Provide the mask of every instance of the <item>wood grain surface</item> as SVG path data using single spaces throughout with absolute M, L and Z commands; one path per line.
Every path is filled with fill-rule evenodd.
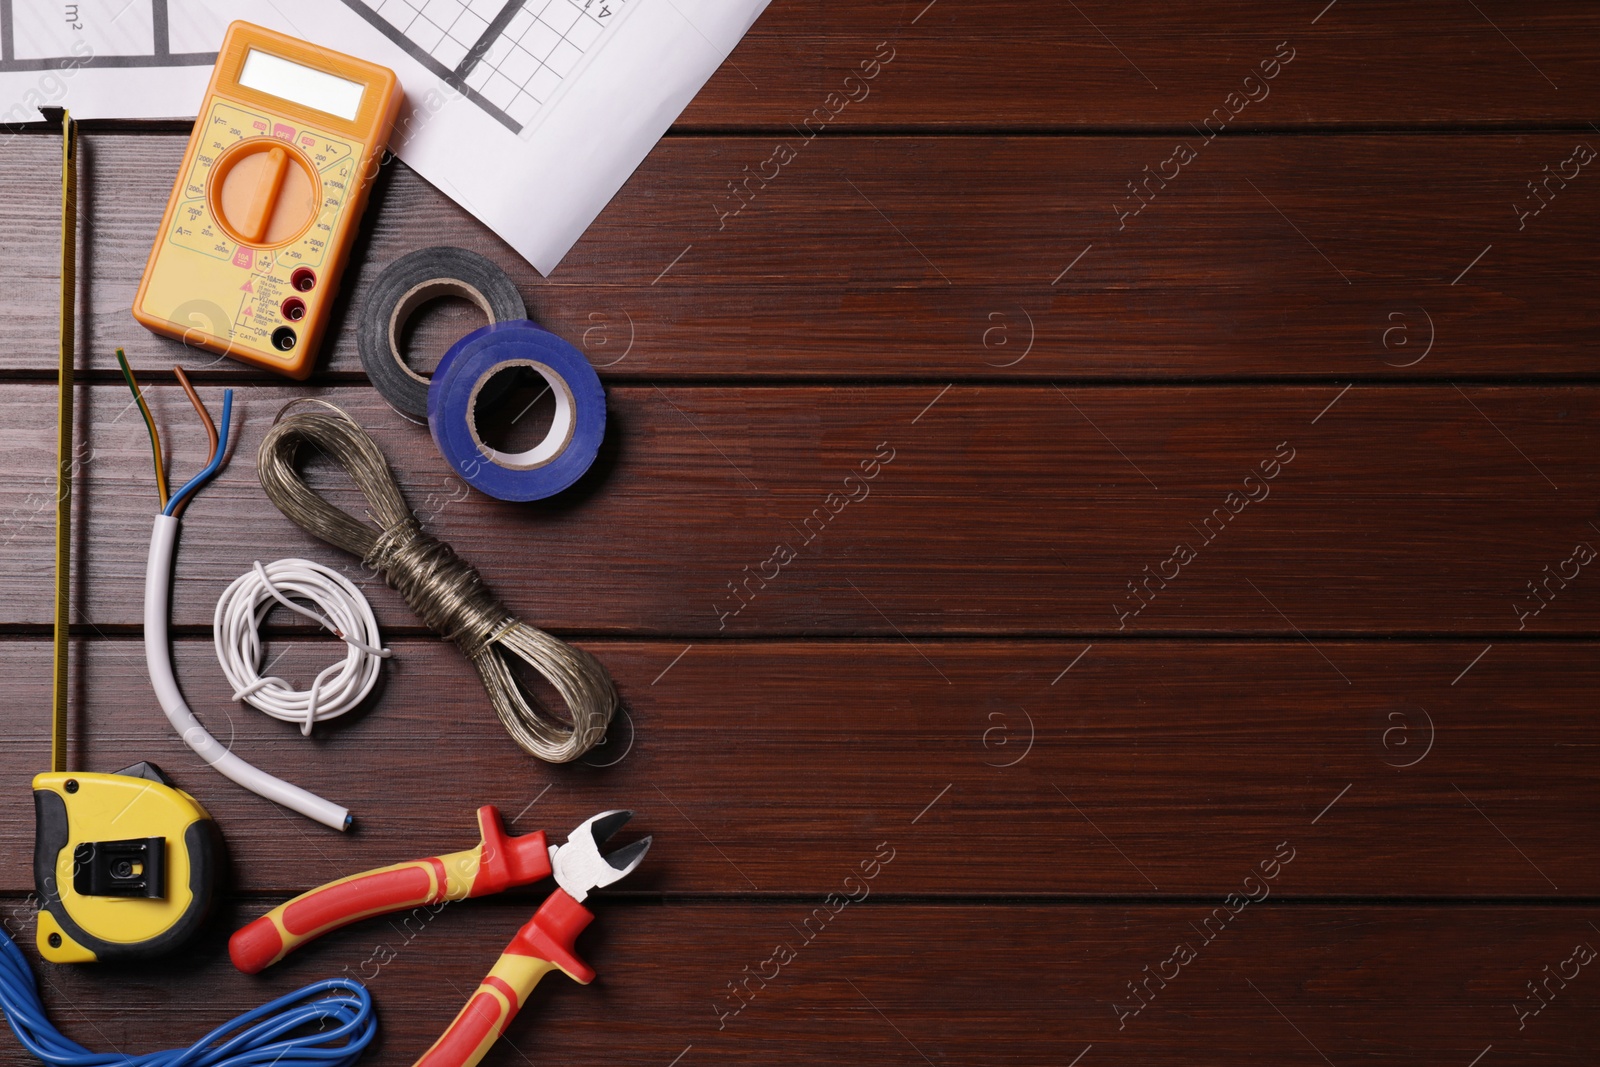
M 1594 643 L 1319 641 L 1039 641 L 583 642 L 613 672 L 626 709 L 609 740 L 573 768 L 532 764 L 494 721 L 472 668 L 446 643 L 400 639 L 371 709 L 317 728 L 315 739 L 231 701 L 208 639 L 179 641 L 175 670 L 196 715 L 246 759 L 351 807 L 359 827 L 349 838 L 294 818 L 208 771 L 171 730 L 149 692 L 139 640 L 88 640 L 74 686 L 91 700 L 72 735 L 83 766 L 108 772 L 149 757 L 199 795 L 231 834 L 237 889 L 278 896 L 356 869 L 469 847 L 475 841 L 474 805 L 495 802 L 519 830 L 571 826 L 593 811 L 620 805 L 647 813 L 657 840 L 647 864 L 615 893 L 759 896 L 824 893 L 893 827 L 933 825 L 950 846 L 897 861 L 896 893 L 1045 897 L 1221 895 L 1281 838 L 1315 834 L 1319 862 L 1303 864 L 1275 890 L 1282 896 L 1493 897 L 1600 896 L 1600 867 L 1587 834 L 1600 809 L 1590 756 L 1600 735 L 1591 707 L 1598 671 Z M 26 721 L 12 725 L 0 754 L 0 780 L 19 796 L 47 757 L 45 739 Z M 330 638 L 282 637 L 266 649 L 277 673 L 307 679 L 335 656 Z M 0 642 L 5 674 L 27 681 L 26 706 L 46 700 L 47 644 Z M 32 812 L 16 804 L 0 810 L 0 842 L 21 854 L 32 837 Z M 10 868 L 0 891 L 25 890 L 28 872 Z
M 1238 116 L 1244 128 L 1302 128 L 1333 125 L 1495 125 L 1588 119 L 1600 88 L 1600 68 L 1588 43 L 1592 12 L 1580 2 L 1546 3 L 1353 0 L 1276 4 L 1255 0 L 1174 5 L 1152 0 L 1096 0 L 1020 7 L 997 0 L 957 4 L 943 0 L 834 5 L 813 1 L 773 6 L 679 122 L 686 126 L 768 125 L 782 127 L 801 121 L 887 40 L 896 54 L 865 97 L 839 110 L 840 127 L 898 124 L 939 127 L 1044 128 L 1162 125 L 1197 122 L 1283 47 L 1295 57 L 1264 98 Z
M 410 502 L 432 531 L 477 564 L 501 597 L 535 623 L 561 632 L 667 634 L 709 638 L 793 634 L 1144 634 L 1177 632 L 1571 634 L 1592 632 L 1600 615 L 1600 585 L 1571 559 L 1579 544 L 1595 543 L 1593 447 L 1600 393 L 1594 386 L 1267 386 L 1066 388 L 1045 386 L 612 387 L 607 442 L 596 468 L 567 496 L 528 506 L 497 503 L 469 490 L 438 455 L 425 431 L 397 416 L 365 385 L 325 388 L 375 434 Z M 252 462 L 262 434 L 297 387 L 262 383 L 241 393 L 235 462 L 184 519 L 173 612 L 182 627 L 209 627 L 218 594 L 265 551 L 302 554 L 341 567 L 370 591 L 386 626 L 415 626 L 411 613 L 353 558 L 316 541 L 283 518 L 261 493 Z M 110 383 L 83 390 L 81 620 L 88 632 L 139 625 L 153 486 L 147 443 L 124 386 Z M 9 561 L 0 620 L 19 627 L 47 621 L 51 529 L 37 520 L 51 499 L 53 386 L 1 385 L 17 452 L 40 457 L 29 476 L 0 485 L 1 557 Z M 342 509 L 360 515 L 364 504 L 346 478 L 324 460 L 310 475 Z M 175 428 L 193 424 L 185 399 L 172 386 L 153 390 L 160 418 Z M 204 438 L 173 432 L 177 471 L 194 469 Z M 786 567 L 770 563 L 781 544 L 796 552 Z
M 597 898 L 598 920 L 578 945 L 602 975 L 589 989 L 550 978 L 485 1064 L 1266 1064 L 1589 1065 L 1600 1045 L 1600 977 L 1578 959 L 1600 944 L 1600 784 L 1596 784 L 1600 392 L 1595 250 L 1600 176 L 1566 161 L 1600 146 L 1596 11 L 1581 2 L 1065 3 L 776 1 L 549 279 L 401 162 L 382 171 L 316 376 L 300 386 L 145 334 L 128 311 L 188 131 L 179 123 L 91 123 L 82 142 L 72 741 L 77 766 L 105 772 L 151 758 L 213 811 L 229 837 L 229 889 L 199 946 L 153 968 L 45 966 L 33 952 L 28 780 L 47 763 L 58 138 L 37 127 L 6 135 L 0 155 L 0 405 L 0 673 L 12 686 L 1 743 L 0 919 L 34 962 L 48 1010 L 68 1035 L 97 1050 L 168 1048 L 303 982 L 343 972 L 370 982 L 384 1031 L 366 1063 L 406 1065 L 432 1041 L 544 893 L 543 887 L 336 933 L 256 979 L 227 964 L 226 934 L 286 896 L 347 872 L 471 845 L 477 804 L 498 804 L 515 830 L 563 832 L 597 810 L 627 806 L 656 843 L 640 872 Z M 582 347 L 608 387 L 608 439 L 592 472 L 559 499 L 515 506 L 476 495 L 366 383 L 353 340 L 360 307 L 385 263 L 439 242 L 480 250 L 512 274 L 534 318 Z M 356 560 L 310 538 L 271 508 L 254 477 L 255 448 L 283 403 L 307 395 L 342 404 L 374 433 L 424 524 L 471 559 L 514 611 L 597 654 L 615 677 L 624 710 L 607 743 L 573 766 L 527 758 L 495 722 L 472 668 Z M 394 655 L 372 700 L 310 738 L 231 701 L 210 645 L 215 597 L 254 561 L 294 555 L 336 566 L 368 593 Z M 353 808 L 358 828 L 339 836 L 237 788 L 201 765 L 159 714 L 142 664 L 141 581 L 154 498 L 146 441 L 111 356 L 122 345 L 141 371 L 175 471 L 194 469 L 202 440 L 166 368 L 183 364 L 213 403 L 232 386 L 241 427 L 228 469 L 185 516 L 173 597 L 176 674 L 201 720 L 245 758 Z M 303 685 L 336 649 L 282 609 L 268 617 L 267 655 Z M 409 361 L 426 368 L 477 319 L 465 303 L 438 301 L 406 337 Z M 353 513 L 362 503 L 325 457 L 308 459 L 311 483 Z M 7 1038 L 0 1065 L 34 1062 Z
M 1600 184 L 1585 167 L 1569 184 L 1551 178 L 1543 211 L 1530 189 L 1582 144 L 1600 150 L 1600 135 L 1586 127 L 1576 133 L 1243 136 L 1102 137 L 738 136 L 668 138 L 654 152 L 548 281 L 404 165 L 386 167 L 347 287 L 351 310 L 340 318 L 322 374 L 342 380 L 362 377 L 352 325 L 381 266 L 414 249 L 445 241 L 481 250 L 513 273 L 535 318 L 579 343 L 609 381 L 807 378 L 985 380 L 1217 378 L 1434 379 L 1596 376 L 1594 219 Z M 89 367 L 111 372 L 110 351 L 120 345 L 143 367 L 170 364 L 174 348 L 137 327 L 128 311 L 186 139 L 178 133 L 88 135 L 83 146 L 83 343 Z M 19 196 L 0 206 L 0 234 L 17 290 L 8 371 L 49 369 L 53 332 L 54 222 L 30 206 L 54 197 L 54 149 L 47 137 L 30 137 L 0 156 L 0 176 Z M 428 367 L 473 321 L 474 312 L 449 316 L 414 340 L 411 358 Z M 782 145 L 796 155 L 772 180 L 731 188 Z M 261 375 L 198 352 L 181 361 L 209 377 Z M 1180 144 L 1195 158 L 1179 168 Z
M 1460 907 L 1279 906 L 1272 896 L 1198 932 L 1218 901 L 1143 906 L 878 903 L 903 863 L 919 848 L 941 851 L 948 843 L 896 833 L 891 863 L 882 868 L 865 900 L 802 928 L 822 898 L 760 904 L 724 902 L 657 907 L 602 904 L 583 950 L 601 975 L 590 988 L 548 977 L 491 1057 L 497 1063 L 690 1063 L 810 1062 L 1066 1064 L 1092 1046 L 1081 1063 L 1314 1065 L 1325 1063 L 1467 1064 L 1488 1045 L 1509 1062 L 1579 1063 L 1596 1038 L 1597 995 L 1586 969 L 1520 1029 L 1515 1005 L 1539 1004 L 1525 988 L 1596 939 L 1594 906 Z M 329 936 L 258 978 L 234 973 L 215 938 L 182 973 L 158 978 L 126 968 L 51 968 L 47 992 L 68 1034 L 95 1048 L 143 1049 L 181 1042 L 227 1020 L 234 1009 L 334 973 L 369 977 L 383 1026 L 372 1062 L 411 1063 L 453 1015 L 528 913 L 529 905 L 478 900 L 402 927 L 373 922 Z M 1127 986 L 1163 969 L 1180 943 L 1196 954 L 1163 989 L 1151 978 L 1146 1008 L 1124 1019 L 1119 1013 L 1139 1004 Z M 183 1003 L 170 1025 L 152 1033 L 149 1004 Z M 1317 861 L 1307 840 L 1277 880 Z M 775 972 L 767 963 L 783 945 L 794 958 Z

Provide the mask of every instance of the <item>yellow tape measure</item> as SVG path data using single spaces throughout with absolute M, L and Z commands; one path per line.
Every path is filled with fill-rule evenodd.
M 51 768 L 58 772 L 66 770 L 72 485 L 74 458 L 74 389 L 77 197 L 76 176 L 76 124 L 65 109 L 60 113 L 63 133 L 62 184 L 61 277 L 59 334 L 58 457 L 56 515 L 53 662 L 53 718 Z
M 75 123 L 63 109 L 61 272 L 52 714 L 51 772 L 33 778 L 36 821 L 34 876 L 40 903 L 36 942 L 42 957 L 57 963 L 143 958 L 176 948 L 198 931 L 209 911 L 218 873 L 221 840 L 208 813 L 194 798 L 176 788 L 151 764 L 141 762 L 114 775 L 67 772 L 71 566 L 71 503 L 74 468 L 74 398 L 77 196 Z

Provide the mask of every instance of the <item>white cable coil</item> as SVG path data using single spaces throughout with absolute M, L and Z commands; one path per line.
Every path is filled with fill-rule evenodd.
M 347 832 L 354 823 L 348 809 L 272 775 L 252 765 L 218 741 L 200 723 L 184 700 L 174 675 L 169 644 L 169 604 L 173 559 L 180 520 L 173 515 L 159 514 L 154 517 L 145 586 L 144 619 L 146 660 L 152 687 L 167 718 L 183 740 L 212 768 L 245 788 L 334 829 Z
M 381 659 L 392 654 L 382 644 L 375 618 L 364 595 L 344 575 L 313 561 L 291 557 L 263 565 L 260 561 L 232 583 L 219 599 L 214 616 L 214 645 L 219 662 L 233 690 L 233 700 L 246 702 L 278 720 L 298 724 L 303 735 L 310 735 L 315 724 L 337 718 L 360 704 L 376 684 Z M 320 672 L 307 690 L 298 690 L 277 675 L 262 676 L 262 644 L 259 631 L 266 614 L 278 603 L 315 621 L 345 642 L 346 655 Z M 296 600 L 308 601 L 316 610 L 301 606 Z

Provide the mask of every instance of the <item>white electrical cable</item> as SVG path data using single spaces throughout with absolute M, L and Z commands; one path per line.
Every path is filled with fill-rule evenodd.
M 265 565 L 258 561 L 223 592 L 214 613 L 214 643 L 218 660 L 233 690 L 233 700 L 246 702 L 278 720 L 299 724 L 303 735 L 309 736 L 315 723 L 336 718 L 360 704 L 377 682 L 381 659 L 391 654 L 382 646 L 376 620 L 363 594 L 344 576 L 316 562 L 302 559 L 284 559 Z M 261 676 L 262 647 L 258 627 L 277 603 L 312 619 L 346 643 L 346 655 L 320 672 L 307 690 L 296 690 L 279 676 Z M 289 598 L 307 600 L 319 610 L 309 610 Z
M 336 830 L 348 830 L 353 821 L 347 809 L 255 768 L 217 741 L 200 723 L 184 701 L 173 674 L 168 637 L 168 614 L 172 563 L 180 520 L 173 516 L 156 515 L 146 572 L 144 612 L 145 646 L 148 673 L 160 705 L 179 735 L 206 763 L 245 788 Z

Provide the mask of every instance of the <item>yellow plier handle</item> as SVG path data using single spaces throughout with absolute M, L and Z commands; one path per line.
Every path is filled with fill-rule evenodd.
M 593 920 L 593 914 L 564 890 L 557 888 L 519 932 L 440 1038 L 416 1062 L 415 1067 L 476 1067 L 517 1014 L 543 976 L 553 970 L 559 970 L 581 984 L 590 984 L 596 973 L 574 953 L 575 939 Z

